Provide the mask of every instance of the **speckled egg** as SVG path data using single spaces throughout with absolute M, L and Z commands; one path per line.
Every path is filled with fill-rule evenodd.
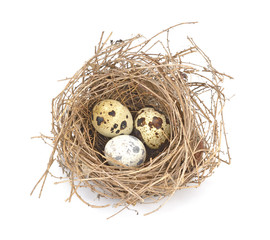
M 133 129 L 133 119 L 131 114 L 127 107 L 123 105 L 118 101 L 110 99 L 106 99 L 99 102 L 95 105 L 92 111 L 92 123 L 95 129 L 101 134 L 107 137 L 114 137 L 119 135 L 123 135 L 130 134 Z
M 124 165 L 132 167 L 140 166 L 145 160 L 146 156 L 146 150 L 144 144 L 137 138 L 133 136 L 129 135 L 122 135 L 113 138 L 109 140 L 105 146 L 104 152 L 106 157 L 110 157 L 117 161 L 116 162 L 108 161 L 109 165 L 121 166 L 117 164 L 119 162 Z
M 158 149 L 164 142 L 165 144 L 166 139 L 169 139 L 170 131 L 170 125 L 168 120 L 165 116 L 165 115 L 157 111 L 153 108 L 148 107 L 140 110 L 137 114 L 134 125 L 135 125 L 135 133 L 142 138 L 142 139 L 147 146 L 152 149 Z

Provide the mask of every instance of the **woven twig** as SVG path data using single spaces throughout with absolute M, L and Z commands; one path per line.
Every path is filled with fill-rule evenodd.
M 44 140 L 50 141 L 53 148 L 46 171 L 37 184 L 43 181 L 41 192 L 50 168 L 54 161 L 59 162 L 68 178 L 61 182 L 70 182 L 72 190 L 69 199 L 75 194 L 86 204 L 93 207 L 105 207 L 92 205 L 78 194 L 78 188 L 83 186 L 103 197 L 119 200 L 116 206 L 124 205 L 126 207 L 144 202 L 148 199 L 154 199 L 158 201 L 165 197 L 171 196 L 176 190 L 198 186 L 208 177 L 212 174 L 214 169 L 222 162 L 230 163 L 229 152 L 225 161 L 221 156 L 221 140 L 224 139 L 228 150 L 222 111 L 226 100 L 223 91 L 222 85 L 224 78 L 229 76 L 219 72 L 213 67 L 210 60 L 202 50 L 189 38 L 190 47 L 174 54 L 170 51 L 169 44 L 165 47 L 161 41 L 155 41 L 158 35 L 167 32 L 172 28 L 168 28 L 150 39 L 142 42 L 140 35 L 126 40 L 110 41 L 111 33 L 105 40 L 103 32 L 94 55 L 68 82 L 64 89 L 52 102 L 52 137 L 41 135 Z M 91 111 L 94 105 L 102 99 L 115 99 L 128 107 L 134 117 L 137 111 L 146 106 L 151 106 L 164 113 L 171 123 L 171 132 L 168 144 L 161 149 L 154 151 L 148 149 L 147 158 L 144 164 L 138 168 L 109 166 L 104 155 L 104 146 L 109 139 L 96 132 L 91 123 Z M 205 62 L 204 66 L 185 61 L 191 55 L 196 55 Z M 154 53 L 153 49 L 158 45 L 163 46 L 163 53 Z

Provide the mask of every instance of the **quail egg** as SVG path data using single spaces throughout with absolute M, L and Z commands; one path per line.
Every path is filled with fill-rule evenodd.
M 146 150 L 144 144 L 137 138 L 133 136 L 129 135 L 120 135 L 122 136 L 117 136 L 109 140 L 105 146 L 104 152 L 106 157 L 110 157 L 117 161 L 109 161 L 107 162 L 111 165 L 120 166 L 116 163 L 120 163 L 127 166 L 134 167 L 141 165 L 145 160 L 146 156 Z
M 168 120 L 165 116 L 165 115 L 157 111 L 153 108 L 148 107 L 140 110 L 137 114 L 134 125 L 135 125 L 135 133 L 142 138 L 142 139 L 147 146 L 152 149 L 157 149 L 169 138 L 170 132 L 170 125 Z
M 95 129 L 101 134 L 107 137 L 114 137 L 120 135 L 126 135 L 131 133 L 133 129 L 133 119 L 131 114 L 127 107 L 123 105 L 118 101 L 110 99 L 106 99 L 99 102 L 95 105 L 92 111 L 92 123 Z

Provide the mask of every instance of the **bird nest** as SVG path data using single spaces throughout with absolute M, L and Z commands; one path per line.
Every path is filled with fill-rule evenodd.
M 40 194 L 53 162 L 58 161 L 68 179 L 59 182 L 69 182 L 72 188 L 69 201 L 73 195 L 77 195 L 83 202 L 92 207 L 105 207 L 95 206 L 81 196 L 78 190 L 83 187 L 95 193 L 100 197 L 116 200 L 115 206 L 127 206 L 152 201 L 157 202 L 164 198 L 172 196 L 177 190 L 193 187 L 198 187 L 213 171 L 221 162 L 230 163 L 229 153 L 224 158 L 222 148 L 224 142 L 225 150 L 228 150 L 223 118 L 223 110 L 226 99 L 223 92 L 222 84 L 225 77 L 230 77 L 217 71 L 212 65 L 210 60 L 191 38 L 187 38 L 190 45 L 187 49 L 172 54 L 168 44 L 165 48 L 163 43 L 156 39 L 161 33 L 168 33 L 171 27 L 149 39 L 145 40 L 139 35 L 126 40 L 111 41 L 111 34 L 106 38 L 102 35 L 94 55 L 68 82 L 64 89 L 52 102 L 52 137 L 40 136 L 46 141 L 50 140 L 53 149 L 47 168 L 37 184 L 43 181 Z M 134 119 L 140 109 L 146 107 L 152 107 L 166 116 L 170 123 L 171 131 L 169 139 L 161 148 L 154 150 L 147 148 L 147 156 L 145 161 L 140 167 L 112 166 L 108 164 L 104 152 L 104 147 L 110 138 L 103 136 L 96 131 L 91 122 L 91 112 L 95 104 L 104 99 L 113 99 L 120 102 L 129 109 Z M 184 61 L 191 55 L 204 61 L 204 66 L 193 62 Z M 155 53 L 153 49 L 158 45 L 162 47 L 163 52 Z M 133 131 L 130 135 L 136 135 Z

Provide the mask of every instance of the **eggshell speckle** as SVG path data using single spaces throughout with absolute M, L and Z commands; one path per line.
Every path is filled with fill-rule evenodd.
M 133 136 L 129 135 L 122 135 L 113 138 L 109 140 L 105 146 L 104 152 L 106 157 L 110 157 L 116 160 L 116 162 L 109 161 L 107 162 L 111 165 L 120 166 L 116 163 L 119 162 L 124 165 L 132 167 L 139 166 L 145 161 L 146 155 L 146 150 L 142 142 L 137 138 Z
M 152 149 L 157 149 L 169 138 L 170 134 L 170 126 L 169 122 L 166 118 L 165 115 L 160 113 L 153 108 L 144 108 L 139 111 L 135 120 L 135 128 L 137 132 L 141 135 L 141 137 L 147 146 Z
M 107 137 L 114 137 L 123 134 L 130 134 L 133 129 L 133 119 L 131 114 L 127 107 L 123 105 L 118 101 L 110 99 L 106 99 L 97 103 L 94 107 L 92 111 L 92 123 L 95 129 L 101 134 Z

